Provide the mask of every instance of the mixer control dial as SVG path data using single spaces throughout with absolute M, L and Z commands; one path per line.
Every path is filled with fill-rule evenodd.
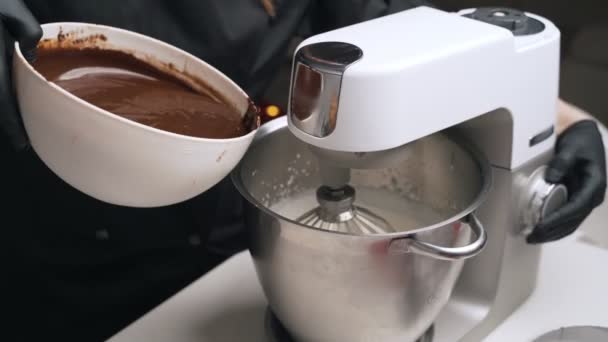
M 464 16 L 490 24 L 502 27 L 511 31 L 514 35 L 518 36 L 535 34 L 544 31 L 544 24 L 540 21 L 534 18 L 527 16 L 525 12 L 513 8 L 495 7 L 482 7 L 469 14 Z
M 544 178 L 546 167 L 543 166 L 532 173 L 529 178 L 522 194 L 520 218 L 522 233 L 528 236 L 537 224 L 544 218 L 562 206 L 567 202 L 568 194 L 567 188 L 562 184 L 552 184 L 547 182 Z

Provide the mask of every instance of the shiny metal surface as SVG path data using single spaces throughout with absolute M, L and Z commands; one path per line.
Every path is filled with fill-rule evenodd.
M 520 190 L 521 194 L 520 205 L 520 221 L 522 234 L 529 235 L 537 224 L 545 217 L 564 205 L 567 201 L 568 197 L 568 191 L 564 184 L 551 184 L 545 181 L 544 176 L 547 167 L 543 165 L 530 175 L 524 185 Z
M 324 137 L 332 133 L 335 128 L 336 124 L 340 93 L 342 76 L 347 67 L 361 58 L 364 53 L 356 46 L 351 44 L 339 42 L 324 42 L 304 46 L 297 51 L 294 57 L 294 65 L 292 71 L 292 78 L 289 105 L 289 117 L 294 126 L 306 133 L 318 137 Z
M 470 214 L 464 222 L 468 222 L 471 229 L 476 236 L 475 240 L 466 246 L 456 247 L 446 247 L 438 246 L 419 240 L 413 235 L 403 238 L 394 239 L 389 246 L 389 253 L 396 254 L 406 252 L 410 252 L 435 258 L 445 260 L 455 260 L 466 259 L 477 255 L 482 251 L 486 244 L 487 240 L 487 235 L 481 223 L 474 214 Z
M 591 326 L 573 326 L 571 327 L 563 327 L 547 333 L 537 338 L 532 342 L 591 342 L 608 341 L 608 328 Z
M 395 230 L 386 220 L 367 209 L 354 204 L 356 197 L 354 188 L 350 186 L 346 185 L 341 188 L 333 188 L 323 185 L 317 189 L 316 197 L 319 205 L 297 218 L 296 221 L 304 225 L 325 230 L 356 234 L 371 234 L 395 232 Z M 326 184 L 322 175 L 323 183 Z
M 534 171 L 549 161 L 553 153 L 544 153 L 515 171 L 492 166 L 493 180 L 492 190 L 487 198 L 476 211 L 476 215 L 481 219 L 487 229 L 488 241 L 483 253 L 477 257 L 467 260 L 450 299 L 436 320 L 435 342 L 480 342 L 510 315 L 525 301 L 535 288 L 542 246 L 526 244 L 525 236 L 521 234 L 519 216 L 521 191 L 526 188 L 527 181 Z
M 293 337 L 300 341 L 414 341 L 432 324 L 450 297 L 455 283 L 464 264 L 464 260 L 448 261 L 414 253 L 391 254 L 388 250 L 392 240 L 415 235 L 417 240 L 448 248 L 460 247 L 471 243 L 471 230 L 464 220 L 482 203 L 490 185 L 489 167 L 483 159 L 441 133 L 416 141 L 409 156 L 416 156 L 391 169 L 357 170 L 352 172 L 351 184 L 354 188 L 371 186 L 395 189 L 426 206 L 439 209 L 443 218 L 440 222 L 420 223 L 391 234 L 356 235 L 325 231 L 300 225 L 293 219 L 274 213 L 269 209 L 275 202 L 311 188 L 316 189 L 320 183 L 317 161 L 308 147 L 288 132 L 285 120 L 277 120 L 260 130 L 258 138 L 233 173 L 233 182 L 248 202 L 244 210 L 251 237 L 250 250 L 256 267 L 256 271 L 270 306 Z

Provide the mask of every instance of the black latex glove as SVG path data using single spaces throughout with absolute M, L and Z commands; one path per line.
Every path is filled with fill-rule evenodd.
M 27 59 L 31 61 L 35 58 L 35 53 L 37 44 L 41 37 L 42 33 L 41 27 L 33 16 L 21 0 L 0 0 L 0 128 L 6 137 L 16 149 L 22 149 L 28 145 L 28 141 L 27 136 L 23 128 L 18 109 L 14 96 L 11 78 L 11 66 L 13 50 L 13 42 L 18 41 L 22 52 Z
M 563 183 L 569 191 L 569 198 L 566 204 L 540 222 L 532 233 L 526 240 L 530 243 L 540 243 L 558 240 L 574 232 L 595 208 L 601 204 L 604 200 L 606 189 L 606 165 L 604 145 L 597 124 L 591 120 L 585 120 L 576 123 L 569 127 L 558 137 L 556 144 L 556 154 L 549 164 L 545 178 L 549 183 Z

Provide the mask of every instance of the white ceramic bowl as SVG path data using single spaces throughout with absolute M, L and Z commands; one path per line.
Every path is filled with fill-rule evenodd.
M 168 205 L 186 200 L 204 192 L 228 175 L 244 155 L 254 136 L 255 130 L 244 136 L 228 139 L 210 139 L 190 137 L 167 132 L 137 123 L 101 109 L 78 98 L 52 83 L 46 81 L 24 58 L 17 44 L 13 68 L 17 98 L 24 124 L 33 149 L 52 171 L 71 186 L 92 197 L 113 204 L 136 207 L 152 207 Z M 246 93 L 227 77 L 213 67 L 188 53 L 162 42 L 133 32 L 105 26 L 82 23 L 53 23 L 43 25 L 43 39 L 56 39 L 59 33 L 67 34 L 72 41 L 131 52 L 137 57 L 159 65 L 168 65 L 204 81 L 227 99 L 244 115 L 251 104 Z M 90 39 L 102 35 L 107 39 Z

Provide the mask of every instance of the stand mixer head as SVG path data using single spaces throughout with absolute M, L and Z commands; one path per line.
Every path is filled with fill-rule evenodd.
M 552 128 L 555 120 L 559 63 L 559 31 L 545 19 L 518 11 L 503 8 L 465 10 L 458 13 L 449 13 L 425 7 L 414 9 L 346 27 L 314 36 L 305 40 L 296 50 L 293 61 L 288 117 L 289 130 L 299 139 L 311 146 L 319 157 L 338 166 L 349 168 L 376 168 L 393 161 L 395 155 L 408 143 L 437 132 L 466 123 L 496 111 L 508 113 L 500 125 L 488 126 L 470 133 L 470 137 L 494 165 L 510 169 L 519 167 L 538 155 L 552 150 L 555 139 Z

